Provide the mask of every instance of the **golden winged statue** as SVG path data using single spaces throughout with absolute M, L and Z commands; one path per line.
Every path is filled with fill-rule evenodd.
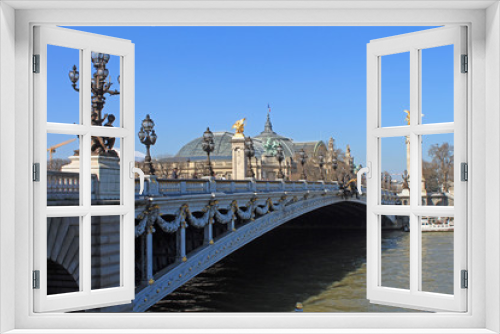
M 404 111 L 407 115 L 405 120 L 407 123 L 407 125 L 410 125 L 410 111 L 408 110 L 404 110 Z
M 235 129 L 236 131 L 236 135 L 235 133 L 234 137 L 240 137 L 244 138 L 244 137 L 243 133 L 245 124 L 246 118 L 243 118 L 243 119 L 236 121 L 232 127 L 232 129 Z

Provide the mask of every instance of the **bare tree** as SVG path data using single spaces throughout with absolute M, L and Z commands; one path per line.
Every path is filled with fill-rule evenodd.
M 437 172 L 437 180 L 438 184 L 444 192 L 449 192 L 450 182 L 453 182 L 454 162 L 454 150 L 453 146 L 446 142 L 441 145 L 437 144 L 432 145 L 429 150 L 428 154 L 432 159 L 433 166 Z
M 440 188 L 439 179 L 439 175 L 437 165 L 433 162 L 423 161 L 422 170 L 423 176 L 425 180 L 425 184 L 427 192 L 438 192 Z
M 70 161 L 71 160 L 67 159 L 55 158 L 57 159 L 52 159 L 47 161 L 47 170 L 52 171 L 61 171 L 62 166 L 63 166 L 70 163 Z

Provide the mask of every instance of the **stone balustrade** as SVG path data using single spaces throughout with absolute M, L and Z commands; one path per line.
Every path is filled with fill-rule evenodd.
M 80 186 L 79 173 L 56 171 L 47 171 L 47 200 L 49 203 L 56 201 L 78 201 L 80 194 Z M 95 199 L 97 194 L 99 193 L 99 183 L 96 175 L 91 175 L 91 189 L 92 199 Z M 57 205 L 63 205 L 61 202 Z
M 66 194 L 79 193 L 79 173 L 71 173 L 56 171 L 47 171 L 47 194 Z
M 202 194 L 223 193 L 230 194 L 254 192 L 255 193 L 277 192 L 310 191 L 315 190 L 338 191 L 340 189 L 337 182 L 327 182 L 319 181 L 315 182 L 297 181 L 271 181 L 249 180 L 225 180 L 195 179 L 178 180 L 170 179 L 157 179 L 153 178 L 146 179 L 145 191 L 144 195 L 157 196 L 173 196 Z M 136 179 L 135 187 L 136 195 L 138 195 L 140 181 Z

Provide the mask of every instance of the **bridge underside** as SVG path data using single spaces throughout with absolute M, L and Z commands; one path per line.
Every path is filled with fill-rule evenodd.
M 341 229 L 366 229 L 366 205 L 357 201 L 342 201 L 323 207 L 317 209 L 307 213 L 294 219 L 293 219 L 297 226 L 303 225 L 312 228 L 316 226 L 321 227 L 326 225 L 330 228 Z

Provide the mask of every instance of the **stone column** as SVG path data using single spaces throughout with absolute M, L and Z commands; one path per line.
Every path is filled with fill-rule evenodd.
M 247 159 L 245 156 L 245 139 L 243 136 L 239 136 L 235 135 L 232 139 L 232 180 L 244 180 L 246 176 L 247 164 Z

